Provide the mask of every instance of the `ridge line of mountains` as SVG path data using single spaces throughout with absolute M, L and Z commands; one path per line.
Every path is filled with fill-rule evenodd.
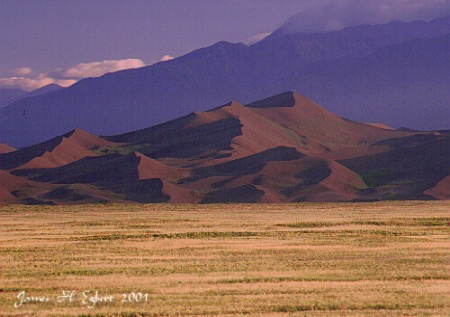
M 22 147 L 38 143 L 76 128 L 80 128 L 99 135 L 112 135 L 140 129 L 167 121 L 197 111 L 205 111 L 212 105 L 223 104 L 230 100 L 239 100 L 246 103 L 286 91 L 297 91 L 340 116 L 363 122 L 381 122 L 396 128 L 405 127 L 421 130 L 449 129 L 450 112 L 450 16 L 429 21 L 395 22 L 382 25 L 363 25 L 333 32 L 308 34 L 275 32 L 263 40 L 250 46 L 220 42 L 169 61 L 138 69 L 125 70 L 95 78 L 85 79 L 70 87 L 36 95 L 12 102 L 0 109 L 0 141 L 16 147 Z
M 113 136 L 99 136 L 77 129 L 41 143 L 16 150 L 10 146 L 0 145 L 0 203 L 51 204 L 68 204 L 133 201 L 143 203 L 226 203 L 230 202 L 261 203 L 312 201 L 366 201 L 408 199 L 450 199 L 450 130 L 424 132 L 407 130 L 397 130 L 345 119 L 332 113 L 299 94 L 287 92 L 244 105 L 234 101 L 208 111 L 196 112 L 152 127 Z

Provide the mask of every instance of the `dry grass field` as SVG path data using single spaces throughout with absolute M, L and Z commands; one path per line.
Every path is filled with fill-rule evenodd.
M 27 206 L 13 205 L 0 207 L 0 316 L 272 316 L 449 316 L 450 308 L 449 252 L 450 248 L 450 201 L 435 202 L 326 203 L 231 205 L 120 204 L 61 206 Z M 73 295 L 62 297 L 64 291 Z

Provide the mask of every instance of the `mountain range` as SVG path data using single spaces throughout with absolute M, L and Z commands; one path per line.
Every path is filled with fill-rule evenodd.
M 133 69 L 107 74 L 101 77 L 84 79 L 70 87 L 10 102 L 0 110 L 0 141 L 16 147 L 22 147 L 38 143 L 76 128 L 80 128 L 99 135 L 112 135 L 140 129 L 162 123 L 193 112 L 207 110 L 211 105 L 224 104 L 229 100 L 240 100 L 243 104 L 285 91 L 298 91 L 339 116 L 362 122 L 373 121 L 382 122 L 396 128 L 404 127 L 423 130 L 449 129 L 450 118 L 450 16 L 429 21 L 395 22 L 382 25 L 363 25 L 326 33 L 290 33 L 283 29 L 276 30 L 270 36 L 251 46 L 221 42 L 169 61 L 138 69 Z
M 9 146 L 0 144 L 0 203 L 59 204 L 132 201 L 145 203 L 158 202 L 195 203 L 333 201 L 368 201 L 394 199 L 450 199 L 450 130 L 421 132 L 408 130 L 395 130 L 383 125 L 360 123 L 337 116 L 301 95 L 291 92 L 281 94 L 244 105 L 234 101 L 208 111 L 194 112 L 182 117 L 144 129 L 112 136 L 99 136 L 77 129 L 41 143 L 16 150 Z

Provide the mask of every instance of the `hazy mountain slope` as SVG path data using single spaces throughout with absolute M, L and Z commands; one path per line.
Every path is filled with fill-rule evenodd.
M 382 25 L 362 25 L 332 32 L 307 34 L 301 33 L 285 33 L 282 27 L 260 42 L 250 47 L 259 60 L 265 60 L 268 66 L 273 65 L 273 71 L 278 65 L 277 59 L 282 58 L 287 67 L 292 65 L 296 67 L 306 65 L 312 62 L 333 60 L 345 57 L 361 57 L 367 55 L 384 46 L 403 43 L 415 39 L 429 39 L 446 35 L 450 33 L 450 16 L 433 20 L 429 22 L 417 21 L 407 23 L 403 22 L 393 22 Z M 282 72 L 289 71 L 288 67 L 280 71 Z
M 1 90 L 0 88 L 0 109 L 5 106 L 14 101 L 19 99 L 24 96 L 28 94 L 27 92 L 19 89 L 6 89 L 2 88 Z
M 422 130 L 445 129 L 450 128 L 450 59 L 450 35 L 426 40 L 417 39 L 401 44 L 384 47 L 367 56 L 360 58 L 344 58 L 323 63 L 317 63 L 292 70 L 290 76 L 280 79 L 278 87 L 288 87 L 293 90 L 301 89 L 302 93 L 339 115 L 359 121 L 370 121 L 381 122 L 393 127 L 400 127 L 404 126 Z
M 41 95 L 58 91 L 64 89 L 64 88 L 56 84 L 50 84 L 48 85 L 32 91 L 30 92 L 26 95 L 21 98 L 21 99 L 38 96 Z
M 28 92 L 18 89 L 0 89 L 0 108 L 5 106 L 9 104 L 26 98 L 33 97 L 56 91 L 63 89 L 64 88 L 56 84 L 51 84 L 41 88 Z
M 429 39 L 449 33 L 449 17 L 427 22 L 396 23 L 374 26 L 361 26 L 324 34 L 290 34 L 280 37 L 270 37 L 250 47 L 240 44 L 220 43 L 198 50 L 174 60 L 139 69 L 128 70 L 84 80 L 66 89 L 16 102 L 0 111 L 0 141 L 16 146 L 24 146 L 45 140 L 74 128 L 81 128 L 97 134 L 114 134 L 147 127 L 196 111 L 206 110 L 213 104 L 223 104 L 230 100 L 238 100 L 243 103 L 288 90 L 299 91 L 334 112 L 352 119 L 385 121 L 394 127 L 402 125 L 423 129 L 446 129 L 445 121 L 448 102 L 447 76 L 448 58 L 438 59 L 431 65 L 437 51 L 433 45 L 441 45 L 441 53 L 449 55 L 445 45 L 446 37 L 433 41 L 416 41 L 414 45 L 403 43 L 415 38 Z M 401 68 L 392 73 L 392 65 L 397 65 L 400 55 L 407 49 L 411 56 L 415 56 L 412 63 L 398 63 Z M 377 108 L 387 103 L 387 98 L 395 116 L 386 114 L 385 108 Z M 417 114 L 425 103 L 430 111 L 424 116 Z M 385 45 L 400 45 L 394 49 Z M 385 48 L 384 53 L 374 52 Z M 401 85 L 407 79 L 408 84 Z
M 372 38 L 377 37 L 377 34 L 370 32 L 375 29 L 381 27 L 385 32 L 379 40 L 385 43 L 384 41 L 389 41 L 394 44 L 400 40 L 413 37 L 417 34 L 421 38 L 433 37 L 440 34 L 441 35 L 448 33 L 450 26 L 448 23 L 450 20 L 449 16 L 442 16 L 434 19 L 429 22 L 421 21 L 412 21 L 408 23 L 397 21 L 390 22 L 385 24 L 380 24 L 376 25 L 372 24 L 365 24 L 364 22 L 356 23 L 352 26 L 345 28 L 343 34 L 351 34 L 357 29 L 359 25 L 364 25 L 366 31 L 367 37 Z M 302 12 L 290 18 L 279 28 L 266 38 L 266 40 L 272 40 L 296 34 L 326 34 L 326 32 L 321 32 L 313 31 L 313 29 L 308 30 L 305 26 L 301 26 L 305 21 L 304 14 L 308 14 L 306 12 Z M 328 33 L 339 32 L 343 30 L 337 30 Z

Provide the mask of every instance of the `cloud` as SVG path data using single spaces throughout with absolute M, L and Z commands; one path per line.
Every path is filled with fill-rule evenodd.
M 0 88 L 19 89 L 30 91 L 43 87 L 50 84 L 57 84 L 64 87 L 67 87 L 72 85 L 83 78 L 92 77 L 98 77 L 104 75 L 105 73 L 134 68 L 143 67 L 147 65 L 140 59 L 126 59 L 122 60 L 108 60 L 97 62 L 81 63 L 67 69 L 62 68 L 58 68 L 50 72 L 44 73 L 35 73 L 30 67 L 24 67 L 18 68 L 12 71 L 12 76 L 0 78 Z M 166 60 L 173 59 L 169 54 L 162 57 Z
M 246 39 L 244 43 L 248 45 L 251 45 L 256 43 L 262 40 L 272 34 L 269 32 L 263 32 L 265 33 L 260 33 L 249 37 Z
M 362 24 L 377 24 L 386 23 L 396 20 L 402 21 L 423 20 L 428 20 L 438 17 L 450 14 L 450 0 L 347 0 L 327 0 L 318 5 L 303 11 L 289 19 L 281 28 L 283 33 L 302 32 L 318 32 L 331 31 Z
M 80 63 L 69 68 L 58 68 L 46 73 L 35 73 L 32 68 L 26 67 L 18 68 L 9 73 L 13 76 L 0 78 L 0 88 L 19 89 L 30 91 L 43 87 L 50 84 L 57 84 L 64 87 L 70 86 L 84 78 L 101 76 L 107 73 L 128 69 L 138 68 L 151 65 L 155 63 L 168 61 L 175 58 L 168 54 L 161 57 L 161 59 L 148 65 L 140 59 L 109 60 L 85 63 Z
M 81 63 L 70 68 L 64 71 L 62 74 L 65 78 L 80 79 L 90 77 L 98 77 L 110 72 L 114 72 L 127 69 L 138 68 L 146 66 L 146 64 L 140 59 L 127 59 L 123 60 L 107 60 L 99 62 Z
M 169 54 L 165 54 L 167 55 L 163 55 L 161 58 L 152 60 L 147 66 L 149 66 L 163 62 L 171 61 L 172 60 L 177 58 Z
M 18 68 L 13 71 L 14 75 L 19 76 L 28 76 L 32 74 L 33 74 L 33 72 L 32 68 L 26 67 L 21 67 L 23 68 Z
M 174 57 L 170 55 L 165 55 L 159 60 L 162 62 L 168 61 L 174 59 Z
M 21 77 L 0 78 L 0 88 L 19 89 L 27 91 L 32 91 L 41 88 L 50 84 L 57 84 L 63 87 L 67 87 L 75 83 L 77 80 L 65 79 L 57 79 L 45 76 L 45 74 L 41 74 L 38 76 L 33 78 Z

